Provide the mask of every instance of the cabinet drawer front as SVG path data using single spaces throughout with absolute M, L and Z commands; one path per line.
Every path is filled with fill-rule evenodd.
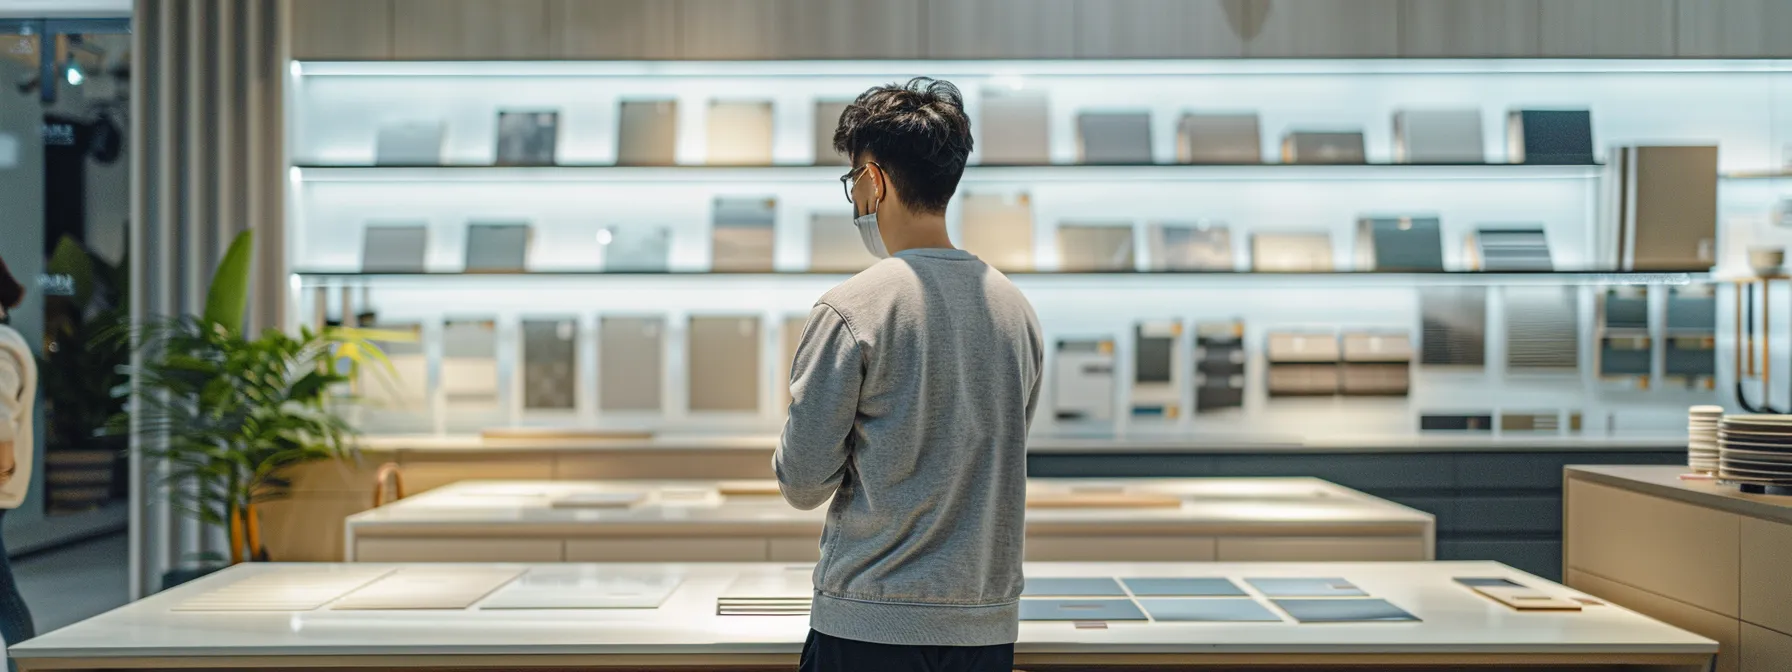
M 1792 636 L 1744 622 L 1741 625 L 1741 662 L 1739 672 L 1782 672 L 1792 668 Z
M 435 539 L 425 538 L 379 539 L 356 540 L 356 562 L 558 562 L 563 560 L 563 542 L 559 540 L 519 539 Z
M 1635 611 L 1673 626 L 1718 641 L 1719 654 L 1712 672 L 1739 672 L 1741 644 L 1740 622 L 1732 618 L 1579 571 L 1569 569 L 1564 581 L 1565 585 L 1609 601 L 1613 604 Z
M 1788 574 L 1785 563 L 1792 554 L 1792 526 L 1744 516 L 1741 520 L 1741 584 L 1744 588 L 1740 600 L 1740 616 L 1743 620 L 1782 632 L 1792 632 L 1792 575 Z M 1792 659 L 1788 659 L 1785 666 L 1777 669 L 1792 669 Z
M 1429 560 L 1424 541 L 1418 538 L 1356 538 L 1348 537 L 1326 538 L 1221 538 L 1218 542 L 1218 560 L 1224 562 L 1266 561 L 1270 562 L 1393 561 L 1422 561 Z
M 1059 536 L 1033 537 L 1026 539 L 1025 556 L 1026 561 L 1135 562 L 1166 561 L 1211 561 L 1215 559 L 1215 540 L 1209 537 Z
M 567 541 L 566 560 L 573 562 L 760 562 L 768 560 L 767 541 L 761 538 L 608 538 L 602 539 Z
M 1583 481 L 1571 480 L 1567 488 L 1567 566 L 1655 593 L 1734 618 L 1739 616 L 1740 516 Z

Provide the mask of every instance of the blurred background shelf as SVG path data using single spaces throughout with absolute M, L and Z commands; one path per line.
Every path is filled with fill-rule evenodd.
M 1343 285 L 1369 287 L 1455 286 L 1682 286 L 1711 281 L 1709 272 L 1439 272 L 1417 273 L 1371 272 L 1326 272 L 1302 273 L 1168 271 L 1095 272 L 1010 271 L 1006 273 L 1025 287 L 1081 286 L 1087 283 L 1123 290 L 1127 283 L 1148 283 L 1152 288 L 1245 286 L 1252 287 L 1302 287 Z M 723 282 L 735 287 L 748 283 L 772 286 L 836 283 L 852 276 L 848 273 L 796 271 L 751 272 L 614 272 L 574 270 L 513 273 L 364 273 L 352 271 L 305 270 L 294 273 L 303 287 L 326 287 L 330 286 L 432 288 L 529 289 L 553 282 L 560 286 L 594 283 L 633 285 L 705 284 Z
M 975 165 L 968 167 L 962 182 L 969 184 L 984 182 L 1137 181 L 1195 182 L 1224 181 L 1414 181 L 1511 179 L 1516 180 L 1596 180 L 1604 171 L 1602 164 L 1564 165 L 1490 163 L 1472 164 L 1097 164 Z M 298 178 L 304 182 L 376 181 L 381 182 L 638 182 L 661 183 L 702 182 L 745 182 L 762 183 L 805 182 L 830 183 L 847 169 L 841 166 L 791 165 L 733 166 L 693 165 L 657 166 L 584 165 L 524 166 L 460 165 L 408 166 L 342 165 L 295 165 Z

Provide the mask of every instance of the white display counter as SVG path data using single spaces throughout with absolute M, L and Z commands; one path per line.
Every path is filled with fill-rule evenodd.
M 780 499 L 774 481 L 466 481 L 437 489 L 346 518 L 347 559 L 364 562 L 694 562 L 815 562 L 827 508 L 799 512 Z M 1029 479 L 1026 559 L 1033 561 L 1390 561 L 1434 559 L 1435 521 L 1432 515 L 1314 478 L 1210 478 L 1206 479 Z
M 806 566 L 759 564 L 464 565 L 364 565 L 280 564 L 242 565 L 16 646 L 10 652 L 26 671 L 212 668 L 386 668 L 479 669 L 578 668 L 771 670 L 793 668 L 808 626 L 805 616 L 718 616 L 718 601 L 742 575 L 799 576 Z M 1505 578 L 1562 598 L 1575 599 L 1586 595 L 1488 561 L 1428 563 L 1028 563 L 1027 577 L 1224 577 L 1275 616 L 1266 622 L 1022 622 L 1015 665 L 1028 669 L 1095 669 L 1108 664 L 1137 670 L 1267 666 L 1279 669 L 1465 669 L 1701 671 L 1718 649 L 1715 642 L 1597 600 L 1574 612 L 1519 612 L 1456 584 L 1458 578 Z M 1250 579 L 1337 577 L 1419 619 L 1407 622 L 1299 623 Z M 529 572 L 564 575 L 571 567 L 582 576 L 554 592 L 564 600 L 618 579 L 674 585 L 655 608 L 549 609 L 514 608 L 517 596 L 529 593 Z M 435 572 L 427 590 L 411 589 L 393 578 L 414 571 Z M 443 606 L 445 594 L 460 591 L 472 606 Z

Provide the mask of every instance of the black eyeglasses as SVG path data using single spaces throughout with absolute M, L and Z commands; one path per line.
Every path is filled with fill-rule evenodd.
M 868 161 L 867 163 L 850 171 L 839 178 L 842 185 L 845 196 L 849 204 L 854 203 L 852 192 L 853 185 L 857 176 L 864 171 L 866 167 L 876 165 L 875 162 Z

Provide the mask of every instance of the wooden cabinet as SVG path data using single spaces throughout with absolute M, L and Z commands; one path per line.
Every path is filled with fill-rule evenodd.
M 1401 0 L 1399 21 L 1400 39 L 1400 55 L 1404 57 L 1535 57 L 1540 51 L 1540 0 Z
M 1391 57 L 1399 55 L 1399 0 L 1257 0 L 1252 11 L 1261 12 L 1253 20 L 1261 23 L 1261 33 L 1245 42 L 1245 54 L 1250 57 L 1314 58 L 1319 57 Z
M 1069 58 L 1076 56 L 1076 0 L 927 0 L 927 56 L 940 59 Z
M 1792 636 L 1773 630 L 1742 622 L 1741 627 L 1741 651 L 1739 672 L 1785 672 L 1788 663 L 1792 661 Z
M 547 59 L 553 56 L 549 28 L 548 0 L 393 0 L 393 57 L 400 60 L 518 60 Z
M 670 0 L 551 0 L 548 7 L 550 48 L 555 58 L 574 60 L 581 59 L 606 60 L 668 60 L 680 57 L 677 3 Z
M 1544 57 L 1671 57 L 1675 55 L 1675 0 L 1544 0 L 1541 5 L 1540 55 Z
M 1792 526 L 1753 518 L 1743 518 L 1741 530 L 1741 584 L 1749 588 L 1741 593 L 1740 616 L 1743 620 L 1783 632 L 1792 632 L 1792 574 L 1787 571 L 1786 563 L 1792 556 Z M 1791 655 L 1785 660 L 1792 661 Z
M 1077 0 L 1077 58 L 1235 58 L 1244 56 L 1244 42 L 1250 11 L 1247 3 L 1236 0 Z
M 676 0 L 679 15 L 680 53 L 682 58 L 696 60 L 740 60 L 773 58 L 778 49 L 777 0 Z
M 775 57 L 789 59 L 915 59 L 923 56 L 923 0 L 777 0 Z
M 1629 585 L 1647 587 L 1652 592 L 1722 614 L 1738 614 L 1738 584 L 1740 520 L 1737 515 L 1591 483 L 1571 480 L 1567 486 L 1567 568 L 1582 570 Z
M 1792 57 L 1792 4 L 1781 0 L 1677 0 L 1677 55 L 1684 57 L 1757 57 L 1780 58 Z
M 393 0 L 292 0 L 288 22 L 291 56 L 294 60 L 382 60 L 392 58 Z

